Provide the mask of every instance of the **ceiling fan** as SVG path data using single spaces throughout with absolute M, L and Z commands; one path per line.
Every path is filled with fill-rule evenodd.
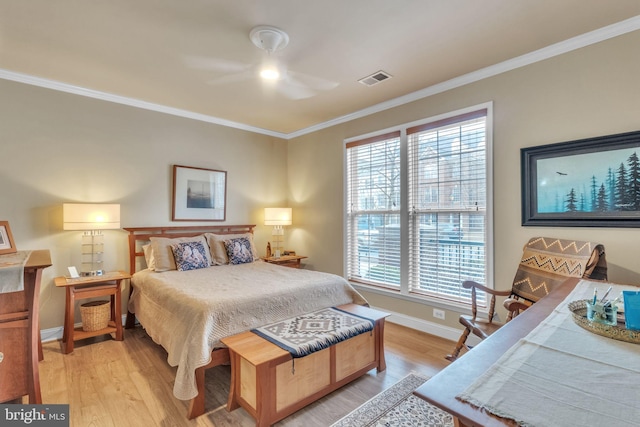
M 188 65 L 197 68 L 211 69 L 225 73 L 221 76 L 206 82 L 213 85 L 228 84 L 253 79 L 259 79 L 266 85 L 272 85 L 277 92 L 290 99 L 294 100 L 308 98 L 316 95 L 318 91 L 325 91 L 333 89 L 338 86 L 338 83 L 321 78 L 289 70 L 279 61 L 275 57 L 274 53 L 285 48 L 289 42 L 289 35 L 281 29 L 271 26 L 256 26 L 250 32 L 249 37 L 254 45 L 265 52 L 264 57 L 260 64 L 246 64 L 227 60 L 207 58 L 188 58 Z

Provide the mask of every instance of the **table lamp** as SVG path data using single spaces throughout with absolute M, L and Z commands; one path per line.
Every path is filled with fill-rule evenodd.
M 280 258 L 284 231 L 283 226 L 292 224 L 292 208 L 265 208 L 265 219 L 264 224 L 274 226 L 272 233 L 274 241 L 274 258 Z
M 63 230 L 79 230 L 84 232 L 82 236 L 81 245 L 81 253 L 82 265 L 80 274 L 83 276 L 99 276 L 105 274 L 102 266 L 103 260 L 102 258 L 104 250 L 104 236 L 101 230 L 110 229 L 120 229 L 120 204 L 71 204 L 65 203 L 63 206 Z

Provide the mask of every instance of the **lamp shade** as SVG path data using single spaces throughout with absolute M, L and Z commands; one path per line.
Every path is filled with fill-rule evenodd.
M 116 229 L 120 228 L 120 204 L 65 204 L 63 206 L 63 230 L 93 230 Z
M 292 208 L 265 208 L 265 219 L 264 224 L 267 225 L 279 226 L 288 225 L 292 224 Z

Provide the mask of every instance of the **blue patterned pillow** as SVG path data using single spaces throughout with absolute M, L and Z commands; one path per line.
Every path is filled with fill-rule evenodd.
M 202 242 L 196 241 L 188 242 L 177 243 L 171 246 L 176 265 L 178 271 L 183 271 L 192 270 L 209 267 L 204 246 Z
M 237 238 L 224 241 L 225 246 L 229 260 L 229 263 L 234 265 L 253 262 L 254 260 L 250 242 L 248 238 L 243 237 L 241 238 Z

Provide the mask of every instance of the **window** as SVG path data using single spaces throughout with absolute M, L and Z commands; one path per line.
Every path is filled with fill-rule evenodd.
M 351 207 L 347 229 L 349 245 L 347 263 L 350 276 L 366 282 L 394 288 L 400 288 L 400 201 L 401 179 L 400 158 L 400 131 L 347 144 L 348 185 L 347 200 Z
M 489 152 L 487 123 L 488 107 L 452 115 L 438 120 L 412 124 L 377 136 L 346 142 L 347 195 L 346 264 L 348 278 L 353 281 L 417 296 L 438 298 L 458 302 L 468 302 L 471 294 L 461 286 L 465 279 L 487 284 L 488 266 L 488 179 L 487 161 Z

